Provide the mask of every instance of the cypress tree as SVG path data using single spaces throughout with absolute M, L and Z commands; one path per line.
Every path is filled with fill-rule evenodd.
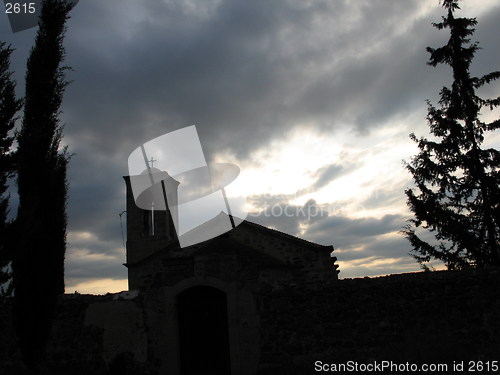
M 21 100 L 15 98 L 15 83 L 11 77 L 11 73 L 9 69 L 10 63 L 10 57 L 13 50 L 3 42 L 0 42 L 0 298 L 6 295 L 10 294 L 10 281 L 11 275 L 7 268 L 10 262 L 11 256 L 10 252 L 11 248 L 8 244 L 11 223 L 7 223 L 8 207 L 9 198 L 6 194 L 8 178 L 12 176 L 14 165 L 13 155 L 11 148 L 14 138 L 11 133 L 17 119 L 16 114 L 21 108 Z
M 15 296 L 15 310 L 16 326 L 25 363 L 35 369 L 42 356 L 49 332 L 58 295 L 64 293 L 64 262 L 66 243 L 66 205 L 67 193 L 66 170 L 68 159 L 66 148 L 61 150 L 62 127 L 59 118 L 63 95 L 66 85 L 65 72 L 68 68 L 61 65 L 65 55 L 63 44 L 64 35 L 71 5 L 62 0 L 43 0 L 37 35 L 27 63 L 24 111 L 21 129 L 18 136 L 17 169 L 17 181 L 19 197 L 19 206 L 16 225 L 18 244 L 13 261 L 13 281 Z
M 429 102 L 427 119 L 433 139 L 419 138 L 411 133 L 410 138 L 418 144 L 419 152 L 406 166 L 413 177 L 417 189 L 406 189 L 407 202 L 414 216 L 402 231 L 413 247 L 412 255 L 424 268 L 431 259 L 441 260 L 450 270 L 500 264 L 499 244 L 500 230 L 500 152 L 493 148 L 481 148 L 485 135 L 500 128 L 500 118 L 488 124 L 480 120 L 481 108 L 495 109 L 500 103 L 500 98 L 482 100 L 475 91 L 500 77 L 500 72 L 496 71 L 480 77 L 471 76 L 469 69 L 475 54 L 479 48 L 478 43 L 471 43 L 470 38 L 475 32 L 476 18 L 459 18 L 454 15 L 459 9 L 458 0 L 443 0 L 442 6 L 448 11 L 442 22 L 433 24 L 438 30 L 449 29 L 450 37 L 446 45 L 436 49 L 427 47 L 430 57 L 428 64 L 434 67 L 440 64 L 450 65 L 453 73 L 452 88 L 442 87 L 438 109 Z M 436 242 L 432 244 L 424 240 L 416 232 L 418 226 L 434 234 Z

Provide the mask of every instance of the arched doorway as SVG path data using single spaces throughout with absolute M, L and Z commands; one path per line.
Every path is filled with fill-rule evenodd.
M 200 374 L 209 375 L 230 375 L 230 362 L 228 328 L 227 303 L 226 293 L 216 288 L 207 286 L 196 286 L 185 290 L 177 296 L 177 312 L 178 316 L 181 371 L 181 375 L 196 375 Z

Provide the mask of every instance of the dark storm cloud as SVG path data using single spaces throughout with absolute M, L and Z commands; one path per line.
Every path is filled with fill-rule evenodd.
M 82 151 L 71 158 L 69 173 L 69 200 L 68 204 L 69 230 L 76 231 L 91 232 L 103 240 L 117 239 L 120 235 L 120 224 L 118 214 L 125 210 L 125 183 L 122 177 L 128 173 L 122 168 L 117 168 L 115 160 L 101 160 Z
M 342 174 L 348 170 L 348 166 L 346 165 L 331 164 L 323 167 L 315 173 L 316 180 L 310 189 L 314 190 L 318 190 L 327 185 L 335 179 L 342 175 Z
M 424 39 L 421 31 L 428 35 L 428 22 L 416 23 L 410 31 L 395 32 L 409 21 L 419 2 L 408 3 L 403 7 L 390 2 L 374 2 L 367 6 L 352 6 L 345 2 L 319 2 L 309 6 L 301 6 L 292 2 L 229 1 L 220 3 L 211 16 L 203 19 L 182 12 L 174 7 L 147 4 L 136 9 L 139 15 L 130 15 L 129 25 L 125 26 L 111 6 L 95 3 L 81 4 L 75 11 L 68 35 L 68 63 L 75 67 L 75 84 L 68 92 L 65 110 L 68 123 L 77 124 L 69 133 L 75 136 L 92 129 L 94 147 L 106 147 L 109 152 L 124 152 L 124 147 L 133 148 L 137 142 L 192 123 L 196 124 L 209 152 L 229 147 L 243 156 L 255 147 L 263 145 L 298 121 L 318 120 L 329 128 L 336 125 L 337 119 L 355 119 L 360 127 L 374 126 L 380 119 L 376 116 L 387 117 L 404 103 L 411 102 L 416 90 L 408 90 L 409 85 L 425 67 Z M 383 102 L 386 95 L 391 96 L 390 107 Z
M 311 121 L 329 129 L 348 120 L 361 129 L 370 129 L 402 109 L 422 105 L 426 95 L 423 91 L 436 79 L 425 65 L 427 58 L 424 48 L 437 38 L 438 32 L 428 25 L 443 12 L 416 18 L 419 1 L 401 3 L 392 1 L 352 2 L 347 1 L 302 3 L 290 1 L 257 1 L 256 1 L 196 2 L 192 9 L 173 1 L 135 3 L 91 2 L 81 3 L 73 12 L 66 41 L 67 63 L 76 70 L 69 75 L 74 82 L 68 89 L 64 106 L 64 118 L 68 125 L 65 133 L 77 139 L 82 138 L 84 150 L 124 156 L 141 142 L 179 127 L 197 124 L 206 149 L 211 152 L 228 147 L 245 157 L 247 152 L 266 143 L 300 121 Z
M 393 236 L 388 238 L 384 237 L 379 238 L 375 237 L 361 250 L 351 251 L 342 250 L 335 253 L 338 259 L 342 261 L 348 261 L 359 260 L 360 264 L 379 259 L 394 258 L 399 259 L 406 262 L 411 248 L 407 240 L 402 236 Z
M 404 224 L 404 217 L 400 215 L 386 215 L 379 219 L 370 217 L 364 218 L 350 218 L 338 215 L 331 215 L 315 222 L 310 225 L 304 235 L 321 243 L 330 243 L 333 241 L 335 248 L 349 249 L 356 248 L 370 242 L 373 237 L 394 232 L 399 231 Z
M 327 205 L 319 205 L 312 199 L 302 206 L 280 203 L 270 205 L 264 210 L 249 215 L 249 220 L 267 226 L 272 226 L 281 231 L 327 245 L 333 244 L 335 248 L 353 249 L 371 242 L 375 237 L 399 231 L 405 223 L 405 218 L 401 215 L 385 215 L 379 219 L 371 217 L 361 218 L 350 218 L 345 216 L 329 214 Z M 305 232 L 301 236 L 301 231 L 305 228 Z
M 287 203 L 287 202 L 275 200 L 272 195 L 267 199 L 260 201 L 262 209 L 256 212 L 250 212 L 247 220 L 266 226 L 271 227 L 288 234 L 301 237 L 302 230 L 301 226 L 308 226 L 318 221 L 322 220 L 328 216 L 328 211 L 311 199 L 301 206 Z
M 80 255 L 70 258 L 70 261 L 66 261 L 66 270 L 65 268 L 66 275 L 70 275 L 68 279 L 68 283 L 73 285 L 81 282 L 96 279 L 113 279 L 118 280 L 126 278 L 126 268 L 122 265 L 123 261 L 119 257 L 98 258 Z
M 362 275 L 368 276 L 413 271 L 419 269 L 415 262 L 409 255 L 411 248 L 409 243 L 399 232 L 405 222 L 405 218 L 400 215 L 386 215 L 379 219 L 373 218 L 358 218 L 354 219 L 340 216 L 329 217 L 310 226 L 304 235 L 308 238 L 314 238 L 324 243 L 328 242 L 332 243 L 335 249 L 334 254 L 340 263 L 346 265 L 341 270 L 340 277 L 350 277 Z
M 282 203 L 273 206 L 258 214 L 252 214 L 248 219 L 259 224 L 272 227 L 283 232 L 326 245 L 333 245 L 335 249 L 334 254 L 340 262 L 348 262 L 349 266 L 341 271 L 340 277 L 351 277 L 357 275 L 378 275 L 387 273 L 417 270 L 418 267 L 409 255 L 411 247 L 406 239 L 399 232 L 405 223 L 406 218 L 401 215 L 386 215 L 378 219 L 370 217 L 362 218 L 353 218 L 337 215 L 329 215 L 326 209 L 322 210 L 312 199 L 303 206 L 295 206 Z M 387 259 L 391 259 L 390 264 L 384 263 Z M 308 216 L 308 212 L 317 214 Z M 317 207 L 312 211 L 310 207 Z M 376 264 L 383 261 L 382 265 Z
M 358 206 L 368 209 L 375 209 L 380 207 L 389 206 L 394 207 L 398 205 L 402 205 L 406 198 L 405 199 L 404 191 L 407 186 L 398 184 L 388 187 L 382 188 L 378 188 L 368 197 L 360 202 Z M 410 185 L 410 180 L 407 185 Z

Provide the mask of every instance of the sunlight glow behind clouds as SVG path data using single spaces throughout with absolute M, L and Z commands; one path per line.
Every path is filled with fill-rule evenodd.
M 241 167 L 241 176 L 232 184 L 230 192 L 234 196 L 247 197 L 255 195 L 282 195 L 286 197 L 289 204 L 302 205 L 312 198 L 319 204 L 330 204 L 350 202 L 349 206 L 358 208 L 365 199 L 376 198 L 378 190 L 386 190 L 392 186 L 397 188 L 403 199 L 402 190 L 409 179 L 403 172 L 402 160 L 407 159 L 416 152 L 416 148 L 408 138 L 408 125 L 402 126 L 396 123 L 376 130 L 368 137 L 357 135 L 351 131 L 322 134 L 310 128 L 303 127 L 279 141 L 273 142 L 269 148 L 257 150 L 245 161 L 236 160 L 229 155 L 217 155 L 216 160 L 230 160 Z M 341 169 L 344 165 L 346 169 L 319 189 L 314 189 L 315 177 L 318 171 L 333 164 L 337 164 Z M 383 211 L 377 212 L 377 208 L 360 212 L 343 212 L 349 216 L 374 216 L 379 217 L 391 210 L 395 213 L 401 213 L 401 202 L 391 207 L 385 206 Z

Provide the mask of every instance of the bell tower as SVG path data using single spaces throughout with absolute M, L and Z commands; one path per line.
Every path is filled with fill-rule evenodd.
M 137 179 L 144 176 L 124 176 L 126 187 L 127 234 L 127 241 L 126 245 L 127 257 L 127 267 L 136 263 L 163 249 L 169 245 L 178 241 L 176 230 L 177 222 L 177 190 L 179 182 L 174 179 L 167 174 L 152 167 L 151 171 L 157 175 L 161 173 L 166 177 L 146 190 L 137 197 L 134 198 L 133 183 L 137 184 Z M 170 208 L 167 202 L 171 203 Z

